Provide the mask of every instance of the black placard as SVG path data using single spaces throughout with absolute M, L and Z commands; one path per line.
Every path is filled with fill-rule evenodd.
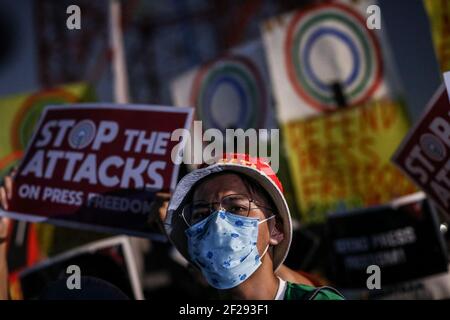
M 381 284 L 393 284 L 447 271 L 447 256 L 445 244 L 439 229 L 436 212 L 422 193 L 400 199 L 388 205 L 331 215 L 327 221 L 327 235 L 334 281 L 341 288 L 367 288 L 367 278 L 372 275 L 374 271 L 368 272 L 367 268 L 371 265 L 380 266 Z

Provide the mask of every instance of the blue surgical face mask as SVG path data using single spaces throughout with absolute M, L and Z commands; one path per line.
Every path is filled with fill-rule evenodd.
M 198 265 L 209 284 L 218 289 L 227 289 L 235 287 L 244 281 L 252 274 L 256 271 L 261 264 L 261 260 L 270 245 L 268 245 L 260 257 L 257 247 L 258 229 L 258 225 L 274 217 L 274 215 L 260 222 L 258 218 L 244 217 L 220 210 L 213 213 L 207 218 L 190 227 L 186 231 L 188 242 L 188 249 L 191 259 Z

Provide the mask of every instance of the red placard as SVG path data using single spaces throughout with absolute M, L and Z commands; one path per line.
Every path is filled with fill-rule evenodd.
M 156 192 L 173 190 L 176 183 L 180 153 L 176 152 L 181 145 L 179 140 L 171 140 L 172 133 L 177 129 L 189 129 L 192 119 L 192 109 L 156 106 L 134 105 L 80 104 L 61 107 L 51 106 L 46 108 L 37 127 L 35 134 L 22 161 L 15 179 L 13 195 L 8 212 L 2 211 L 1 215 L 24 220 L 40 222 L 44 221 L 68 226 L 149 237 L 156 228 L 149 223 L 154 220 L 152 205 Z
M 420 188 L 424 190 L 437 205 L 448 214 L 450 214 L 450 108 L 449 95 L 444 86 L 441 86 L 431 100 L 428 105 L 424 114 L 419 121 L 406 137 L 393 157 L 393 162 L 415 182 Z

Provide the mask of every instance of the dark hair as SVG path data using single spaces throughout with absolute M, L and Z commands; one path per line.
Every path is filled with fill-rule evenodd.
M 246 175 L 240 174 L 238 174 L 247 189 L 252 196 L 256 194 L 260 195 L 266 202 L 268 207 L 272 209 L 274 213 L 277 213 L 276 207 L 272 199 L 272 198 L 264 188 L 261 188 L 261 185 L 252 178 Z

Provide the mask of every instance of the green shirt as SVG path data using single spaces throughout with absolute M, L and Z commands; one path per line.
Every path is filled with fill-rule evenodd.
M 284 296 L 284 300 L 309 300 L 313 296 L 312 300 L 344 300 L 344 297 L 337 292 L 334 291 L 333 288 L 328 287 L 324 287 L 319 290 L 315 287 L 306 285 L 298 284 L 287 282 L 286 290 Z

